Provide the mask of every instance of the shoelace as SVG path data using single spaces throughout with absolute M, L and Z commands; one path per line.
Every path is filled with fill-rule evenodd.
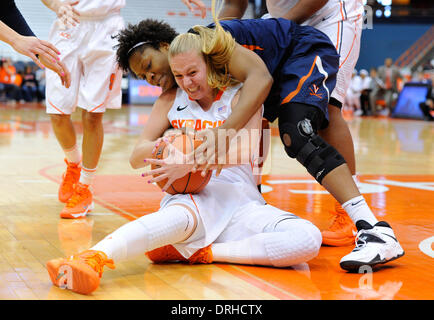
M 90 251 L 82 255 L 74 256 L 73 255 L 72 259 L 84 260 L 84 262 L 94 269 L 99 275 L 99 277 L 102 277 L 103 269 L 105 265 L 111 269 L 115 269 L 115 266 L 113 260 L 111 259 L 106 258 L 103 254 L 97 251 Z
M 341 213 L 338 212 L 336 215 L 334 220 L 329 230 L 333 231 L 336 230 L 340 230 L 342 226 L 347 224 L 347 220 L 345 215 Z
M 366 231 L 362 230 L 363 231 L 358 232 L 356 237 L 355 240 L 355 247 L 353 251 L 357 251 L 361 249 L 366 246 L 367 243 L 365 239 L 361 237 Z
M 86 192 L 88 188 L 84 186 L 80 185 L 77 185 L 75 191 L 73 195 L 68 201 L 66 205 L 68 207 L 75 207 L 81 200 Z

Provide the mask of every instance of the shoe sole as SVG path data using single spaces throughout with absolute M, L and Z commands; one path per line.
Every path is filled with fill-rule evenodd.
M 352 260 L 346 261 L 340 263 L 340 267 L 345 270 L 350 272 L 354 272 L 358 273 L 359 269 L 363 266 L 369 266 L 373 268 L 374 267 L 378 265 L 387 263 L 397 259 L 403 256 L 404 256 L 405 252 L 403 251 L 402 253 L 397 255 L 397 256 L 390 259 L 384 259 L 379 261 L 375 261 L 376 258 L 373 259 L 373 261 L 367 263 L 363 263 L 359 261 Z
M 60 217 L 66 219 L 75 219 L 84 218 L 87 214 L 89 212 L 93 210 L 94 208 L 94 203 L 92 200 L 92 202 L 85 211 L 80 213 L 74 214 L 69 213 L 65 214 L 60 213 Z
M 97 276 L 95 277 L 95 271 L 90 268 L 85 268 L 81 265 L 74 261 L 70 261 L 62 262 L 57 265 L 49 261 L 46 266 L 51 280 L 53 284 L 62 289 L 67 289 L 72 291 L 76 293 L 87 295 L 91 293 L 97 289 L 99 285 L 99 277 Z M 96 280 L 92 281 L 88 280 L 95 278 Z

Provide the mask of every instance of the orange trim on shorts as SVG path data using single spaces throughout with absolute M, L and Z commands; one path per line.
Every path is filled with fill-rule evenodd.
M 301 88 L 304 83 L 310 76 L 311 75 L 317 60 L 318 56 L 316 56 L 308 74 L 302 77 L 299 82 L 296 89 L 289 94 L 289 95 L 285 97 L 281 104 L 281 105 L 289 102 L 298 94 L 301 89 Z
M 253 51 L 254 50 L 264 50 L 264 49 L 258 46 L 252 45 L 241 45 L 244 47 L 248 49 Z
M 63 112 L 55 106 L 54 105 L 48 98 L 47 100 L 51 106 L 62 114 L 66 114 Z
M 196 203 L 193 198 L 192 194 L 189 194 L 190 197 L 193 202 L 193 203 L 195 206 L 198 214 L 199 214 L 199 210 Z
M 93 112 L 94 111 L 100 107 L 104 104 L 104 102 L 102 103 L 93 109 L 88 112 Z
M 346 61 L 350 54 L 354 46 L 356 37 L 357 37 L 357 32 L 356 32 L 353 38 L 352 44 L 350 49 L 347 55 L 342 63 L 340 64 L 339 69 L 341 68 Z M 355 22 L 356 23 L 360 17 L 360 14 L 359 14 L 356 19 Z M 356 29 L 357 29 L 356 25 L 355 28 Z

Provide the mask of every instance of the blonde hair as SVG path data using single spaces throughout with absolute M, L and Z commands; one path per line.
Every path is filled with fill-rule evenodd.
M 215 25 L 215 29 L 197 25 L 191 29 L 198 34 L 189 32 L 178 35 L 171 43 L 169 49 L 169 58 L 181 53 L 187 52 L 191 50 L 195 50 L 203 55 L 207 68 L 207 80 L 210 87 L 220 90 L 226 87 L 235 85 L 239 82 L 230 76 L 228 69 L 228 65 L 236 44 L 235 40 L 230 33 L 225 31 L 221 25 L 217 17 L 220 11 L 222 6 L 220 5 L 217 15 L 215 8 L 216 4 L 216 0 L 212 0 L 212 14 Z

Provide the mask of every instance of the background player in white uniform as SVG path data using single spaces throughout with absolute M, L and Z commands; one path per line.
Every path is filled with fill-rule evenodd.
M 249 155 L 246 162 L 229 163 L 219 176 L 213 175 L 205 189 L 198 194 L 187 194 L 167 195 L 162 199 L 160 211 L 142 217 L 121 227 L 92 248 L 70 259 L 55 259 L 46 264 L 54 285 L 66 284 L 67 288 L 80 293 L 89 293 L 97 288 L 104 264 L 113 267 L 113 261 L 118 262 L 170 244 L 176 248 L 178 256 L 165 257 L 169 260 L 187 260 L 200 263 L 223 262 L 285 267 L 305 262 L 315 257 L 321 247 L 321 233 L 313 224 L 294 215 L 266 204 L 256 187 L 250 162 L 259 142 L 262 114 L 260 109 L 246 125 L 244 132 L 249 134 L 252 143 L 243 144 L 243 148 L 237 150 L 236 143 L 230 146 L 228 154 L 241 155 L 247 151 Z M 239 97 L 238 90 L 241 86 L 232 80 L 215 88 L 210 87 L 207 75 L 210 69 L 199 49 L 183 51 L 182 42 L 178 48 L 175 39 L 170 63 L 179 87 L 164 92 L 155 103 L 147 123 L 130 159 L 131 164 L 135 169 L 145 166 L 144 161 L 162 166 L 146 173 L 161 175 L 149 181 L 154 182 L 164 178 L 166 174 L 174 174 L 182 177 L 193 168 L 193 164 L 177 161 L 177 155 L 186 160 L 186 155 L 179 153 L 170 159 L 160 160 L 150 159 L 155 145 L 171 124 L 193 124 L 197 130 L 199 125 L 204 128 L 209 124 L 215 125 L 228 118 Z
M 114 48 L 117 40 L 113 38 L 124 25 L 120 12 L 121 8 L 125 6 L 125 0 L 82 0 L 71 3 L 57 0 L 42 0 L 49 8 L 56 12 L 59 18 L 54 22 L 50 31 L 49 39 L 62 53 L 62 60 L 71 72 L 71 86 L 67 89 L 63 87 L 53 71 L 47 70 L 46 79 L 46 96 L 47 112 L 50 116 L 54 132 L 65 154 L 65 160 L 67 167 L 59 192 L 59 200 L 67 203 L 59 216 L 65 218 L 76 218 L 84 216 L 93 207 L 92 194 L 89 188 L 98 164 L 102 148 L 104 135 L 102 121 L 104 113 L 107 108 L 121 108 L 121 81 L 122 73 L 117 66 Z M 82 152 L 77 144 L 75 131 L 70 116 L 77 106 L 82 109 L 83 135 Z
M 329 127 L 319 131 L 320 136 L 339 151 L 346 161 L 353 177 L 356 181 L 356 172 L 354 146 L 348 126 L 342 116 L 341 110 L 349 84 L 351 80 L 352 72 L 356 64 L 359 54 L 364 8 L 361 0 L 265 0 L 269 14 L 263 17 L 284 18 L 294 21 L 299 24 L 312 26 L 327 34 L 335 46 L 337 51 L 340 55 L 339 69 L 335 88 L 332 92 L 328 109 L 329 117 Z M 341 246 L 353 244 L 356 231 L 354 224 L 340 204 L 335 202 L 335 218 L 329 229 L 323 231 L 323 243 L 328 245 Z M 248 0 L 225 0 L 219 16 L 220 19 L 241 19 L 248 5 Z M 203 16 L 206 11 L 204 3 L 200 1 L 183 0 L 181 2 L 193 4 L 201 10 Z

